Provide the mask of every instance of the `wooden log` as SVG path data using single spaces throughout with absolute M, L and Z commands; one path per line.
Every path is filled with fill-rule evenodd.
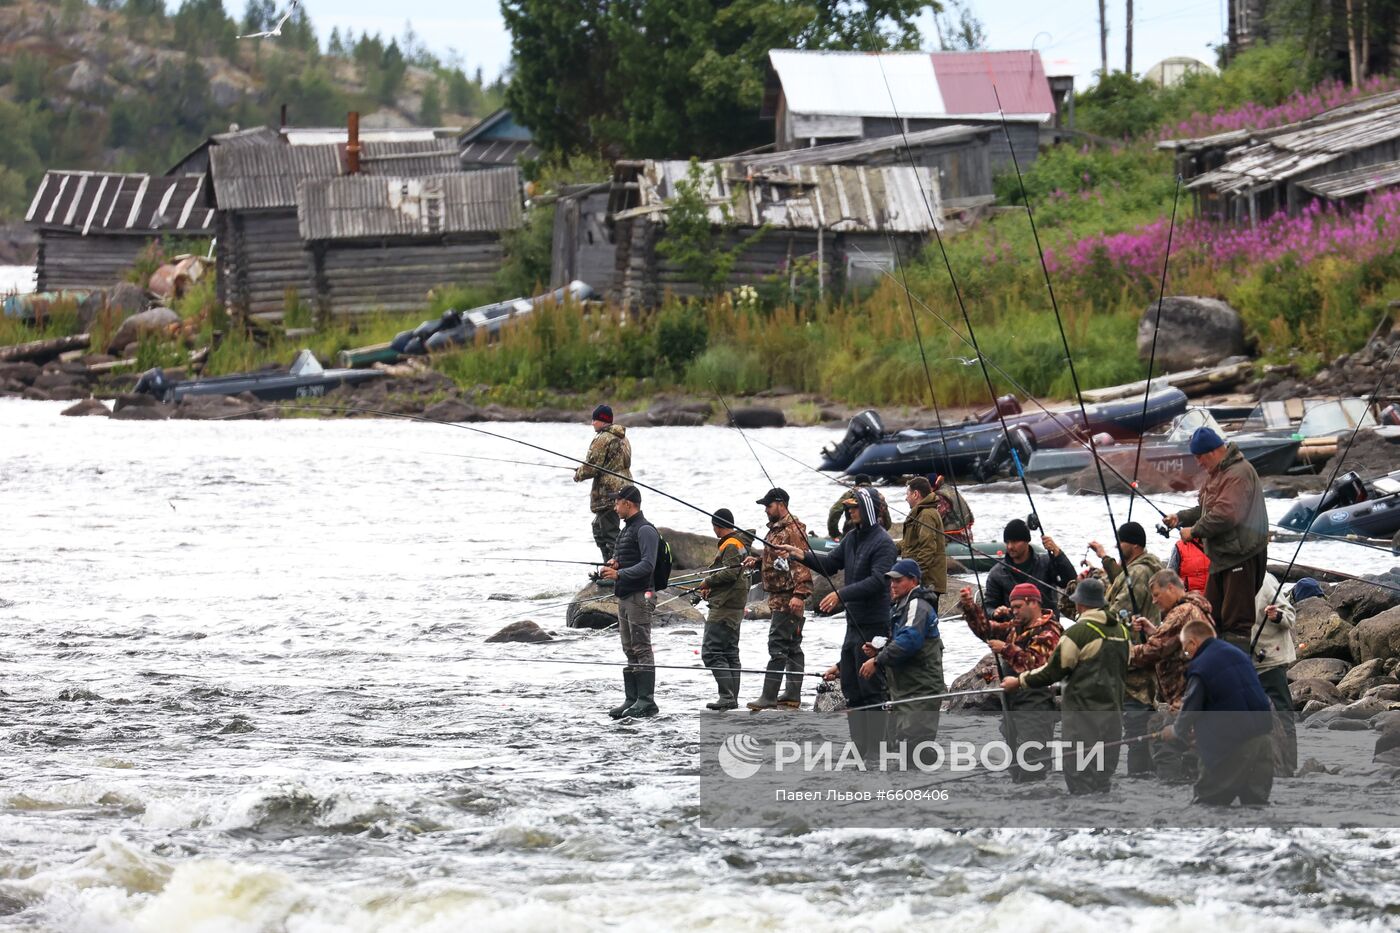
M 9 362 L 26 361 L 38 363 L 45 362 L 70 350 L 87 348 L 90 344 L 90 334 L 85 333 L 76 335 L 29 342 L 0 348 L 0 362 Z

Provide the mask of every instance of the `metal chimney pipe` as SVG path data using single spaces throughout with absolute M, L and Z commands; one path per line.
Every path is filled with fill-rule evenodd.
M 285 128 L 287 124 L 287 105 L 285 102 L 280 105 L 280 119 L 279 128 Z
M 360 173 L 359 113 L 351 110 L 348 114 L 348 139 L 346 148 L 347 166 L 347 173 L 353 175 Z

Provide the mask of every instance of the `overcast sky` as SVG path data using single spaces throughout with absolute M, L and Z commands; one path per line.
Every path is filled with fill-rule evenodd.
M 402 35 L 407 21 L 428 47 L 443 57 L 453 49 L 469 72 L 480 66 L 488 78 L 496 75 L 509 63 L 510 41 L 495 0 L 404 0 L 388 5 L 379 0 L 303 0 L 324 43 L 333 27 L 381 33 L 386 37 Z M 971 7 L 986 27 L 990 49 L 1022 49 L 1032 47 L 1042 52 L 1050 70 L 1074 72 L 1077 87 L 1087 87 L 1098 65 L 1097 0 L 971 0 Z M 1136 0 L 1134 70 L 1140 74 L 1161 58 L 1184 54 L 1215 64 L 1210 46 L 1222 42 L 1224 0 Z M 1110 67 L 1116 71 L 1124 66 L 1123 0 L 1109 0 Z M 926 17 L 926 48 L 937 48 L 931 17 Z M 241 14 L 235 0 L 228 3 Z

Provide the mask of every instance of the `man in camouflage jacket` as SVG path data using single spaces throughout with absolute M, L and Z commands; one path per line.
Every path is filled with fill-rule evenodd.
M 787 491 L 774 487 L 756 503 L 764 506 L 768 522 L 765 547 L 762 556 L 762 580 L 771 612 L 768 646 L 770 656 L 761 697 L 747 704 L 750 709 L 760 710 L 781 706 L 787 708 L 799 708 L 805 659 L 802 647 L 802 631 L 806 601 L 812 594 L 812 571 L 797 560 L 783 557 L 776 545 L 808 548 L 808 530 L 788 509 L 790 500 Z M 777 694 L 785 672 L 789 672 L 786 689 L 780 698 Z M 758 560 L 750 557 L 745 564 L 752 567 Z
M 592 420 L 595 436 L 588 450 L 585 464 L 579 466 L 574 473 L 574 482 L 581 482 L 591 479 L 590 507 L 593 514 L 592 533 L 605 563 L 612 558 L 621 524 L 613 508 L 613 496 L 632 480 L 630 471 L 631 451 L 625 427 L 613 424 L 613 413 L 609 406 L 600 403 L 593 411 Z
M 1180 634 L 1187 621 L 1199 621 L 1214 625 L 1210 605 L 1203 594 L 1187 590 L 1184 582 L 1175 571 L 1163 569 L 1150 579 L 1150 593 L 1153 604 L 1163 618 L 1159 626 L 1143 615 L 1133 619 L 1133 629 L 1147 636 L 1145 642 L 1132 645 L 1130 651 L 1130 669 L 1154 671 L 1159 709 L 1149 722 L 1148 730 L 1156 732 L 1169 723 L 1180 708 L 1185 691 L 1188 660 L 1181 648 Z M 1195 758 L 1179 739 L 1152 741 L 1149 747 L 1154 769 L 1160 779 L 1169 782 L 1184 782 L 1194 778 Z

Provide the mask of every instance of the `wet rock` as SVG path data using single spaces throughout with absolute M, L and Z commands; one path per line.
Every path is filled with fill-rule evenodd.
M 152 308 L 125 319 L 111 339 L 109 348 L 124 348 L 133 343 L 137 343 L 142 336 L 163 334 L 180 324 L 180 316 L 168 308 Z
M 1384 712 L 1378 713 L 1369 720 L 1370 726 L 1374 729 L 1381 732 L 1393 732 L 1400 733 L 1400 710 L 1391 710 Z
M 1354 701 L 1343 708 L 1342 716 L 1353 719 L 1366 720 L 1369 728 L 1369 721 L 1377 714 L 1400 709 L 1400 703 L 1385 700 L 1372 696 L 1359 699 Z
M 1400 682 L 1394 683 L 1382 683 L 1368 688 L 1362 695 L 1361 699 L 1374 699 L 1391 703 L 1400 703 Z
M 1327 597 L 1329 603 L 1343 619 L 1354 624 L 1381 614 L 1400 605 L 1400 593 L 1395 590 L 1356 580 L 1346 580 L 1336 585 Z
M 981 658 L 973 668 L 956 678 L 949 687 L 949 691 L 972 690 L 991 688 L 997 683 L 997 668 L 994 656 L 990 652 Z M 950 711 L 1001 711 L 1001 702 L 997 693 L 949 698 L 946 708 Z
M 604 588 L 595 583 L 590 583 L 579 591 L 566 611 L 566 623 L 568 627 L 601 629 L 616 625 L 618 621 L 617 602 L 611 587 Z M 703 627 L 705 617 L 689 600 L 689 594 L 680 593 L 676 588 L 668 588 L 657 595 L 657 607 L 653 617 L 655 626 L 683 624 Z
M 61 388 L 66 388 L 82 384 L 84 380 L 72 374 L 59 371 L 46 371 L 40 373 L 32 382 L 33 386 L 46 391 Z
M 185 420 L 221 420 L 230 419 L 252 414 L 255 405 L 262 404 L 248 393 L 242 395 L 252 397 L 253 405 L 240 396 L 192 396 L 184 398 L 174 406 L 172 417 Z
M 27 385 L 32 383 L 43 372 L 39 366 L 30 362 L 9 362 L 0 364 L 0 381 L 7 380 L 13 380 Z
M 118 394 L 114 400 L 114 412 L 120 411 L 127 408 L 142 407 L 155 407 L 163 403 L 148 393 L 132 393 Z
M 1347 662 L 1331 658 L 1312 658 L 1297 662 L 1291 666 L 1287 673 L 1287 677 L 1290 683 L 1301 680 L 1316 679 L 1324 680 L 1336 684 L 1350 670 L 1351 665 Z
M 1156 364 L 1165 372 L 1212 365 L 1227 357 L 1245 353 L 1247 348 L 1243 323 L 1238 313 L 1225 302 L 1212 298 L 1184 296 L 1168 296 L 1159 305 L 1155 302 L 1148 306 L 1141 317 L 1137 333 L 1138 356 L 1145 363 L 1151 355 L 1155 336 Z
M 1400 730 L 1384 732 L 1378 737 L 1373 753 L 1373 760 L 1378 759 L 1385 755 L 1388 761 L 1395 759 L 1400 751 Z
M 706 424 L 709 416 L 697 412 L 687 411 L 677 408 L 659 408 L 650 410 L 646 414 L 646 419 L 645 423 L 654 426 L 700 426 Z
M 49 399 L 57 401 L 75 401 L 87 398 L 90 396 L 89 390 L 81 386 L 75 385 L 48 390 Z
M 746 429 L 755 428 L 782 427 L 786 426 L 786 417 L 780 409 L 760 406 L 748 406 L 732 410 L 732 423 L 737 427 Z
M 112 412 L 105 403 L 97 399 L 89 398 L 63 410 L 61 414 L 65 416 L 110 416 Z
M 481 420 L 481 417 L 474 417 L 477 413 L 478 409 L 456 398 L 449 398 L 432 405 L 423 412 L 423 417 L 433 421 L 450 422 L 456 423 Z
M 744 619 L 761 620 L 769 620 L 772 616 L 772 612 L 765 597 L 764 599 L 750 602 L 746 605 L 744 612 Z
M 1368 731 L 1369 727 L 1364 721 L 1341 716 L 1328 722 L 1326 727 L 1332 731 Z
M 1400 607 L 1396 607 L 1357 623 L 1349 636 L 1352 657 L 1357 661 L 1365 661 L 1378 658 L 1387 659 L 1400 656 Z
M 814 612 L 826 595 L 832 592 L 837 588 L 844 586 L 844 572 L 838 572 L 829 576 L 829 577 L 815 571 L 812 574 L 812 593 L 807 602 L 807 609 Z
M 1266 498 L 1283 499 L 1295 498 L 1300 495 L 1320 493 L 1324 491 L 1327 485 L 1327 477 L 1316 475 L 1303 475 L 1299 476 L 1264 476 L 1259 478 Z
M 1341 695 L 1349 699 L 1359 698 L 1378 678 L 1385 676 L 1384 665 L 1380 659 L 1373 659 L 1357 665 L 1344 676 L 1335 687 Z
M 1318 700 L 1308 700 L 1299 711 L 1300 718 L 1304 720 L 1321 710 L 1328 708 L 1329 704 Z
M 707 568 L 715 557 L 719 541 L 711 534 L 702 534 L 661 527 L 659 532 L 671 546 L 674 570 L 693 570 Z
M 51 396 L 47 391 L 30 386 L 23 389 L 21 393 L 21 397 L 29 400 L 48 401 L 52 400 Z
M 114 410 L 111 416 L 113 420 L 150 421 L 161 420 L 167 420 L 171 414 L 171 406 L 158 405 L 154 406 L 130 406 Z
M 1331 682 L 1319 679 L 1305 679 L 1292 682 L 1289 688 L 1295 709 L 1303 709 L 1308 703 L 1319 702 L 1329 706 L 1344 702 L 1345 698 L 1341 691 Z
M 817 685 L 813 702 L 813 710 L 822 713 L 834 713 L 839 712 L 847 708 L 847 704 L 838 683 L 821 681 Z
M 552 636 L 533 621 L 527 620 L 509 624 L 484 640 L 488 643 L 501 643 L 505 642 L 528 643 L 550 642 L 554 640 Z
M 1350 635 L 1353 626 L 1341 618 L 1326 600 L 1319 596 L 1301 601 L 1296 607 L 1297 617 L 1295 632 L 1298 644 L 1297 651 L 1299 659 L 1319 657 L 1335 658 L 1351 663 L 1353 659 Z

